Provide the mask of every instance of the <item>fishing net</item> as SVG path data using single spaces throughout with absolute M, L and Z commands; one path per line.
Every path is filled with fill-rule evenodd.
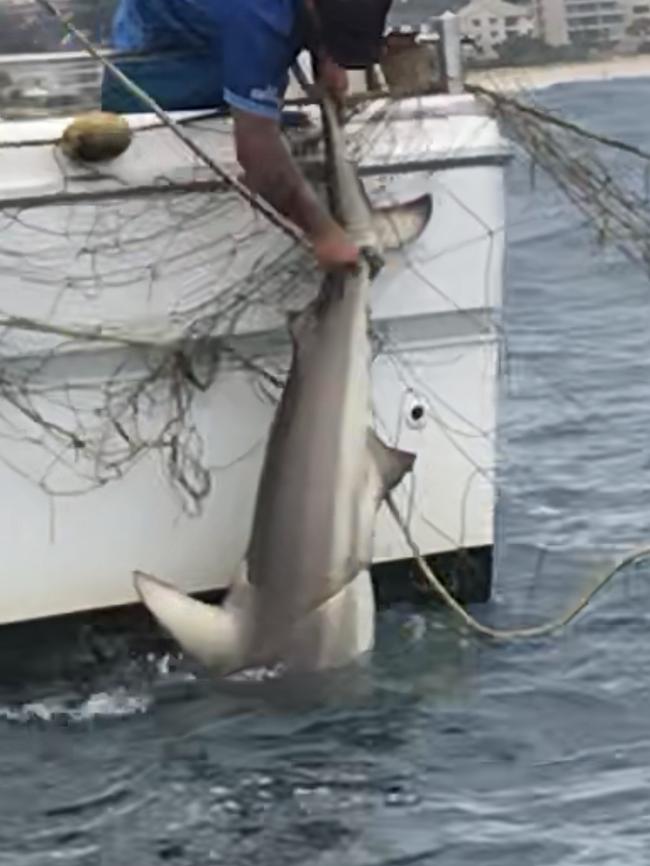
M 148 454 L 158 453 L 168 480 L 186 509 L 199 512 L 215 477 L 193 415 L 203 396 L 226 369 L 243 369 L 264 401 L 277 402 L 286 374 L 287 352 L 271 353 L 255 335 L 284 331 L 286 311 L 301 307 L 318 286 L 319 277 L 309 256 L 224 186 L 210 171 L 192 164 L 182 177 L 164 170 L 146 183 L 116 175 L 108 168 L 70 163 L 51 141 L 58 177 L 56 190 L 0 200 L 0 268 L 4 277 L 0 318 L 0 435 L 21 445 L 11 451 L 25 458 L 11 468 L 25 474 L 50 495 L 68 495 L 88 491 L 121 478 Z M 517 145 L 516 159 L 529 167 L 531 189 L 541 169 L 587 217 L 599 242 L 616 244 L 634 261 L 647 266 L 648 249 L 647 156 L 644 151 L 592 133 L 540 107 L 533 93 L 511 94 L 475 84 L 474 93 L 487 107 L 486 124 L 494 113 Z M 476 441 L 485 442 L 487 455 L 492 455 L 494 430 L 479 427 L 439 390 L 435 375 L 424 378 L 391 345 L 391 336 L 378 330 L 374 349 L 396 367 L 406 394 L 418 394 L 429 422 L 437 425 L 470 471 L 459 508 L 463 509 L 477 478 L 494 483 L 492 460 L 477 458 Z M 350 118 L 363 119 L 350 139 L 353 157 L 361 163 L 379 141 L 386 166 L 399 160 L 404 143 L 395 131 L 404 96 L 379 100 L 358 99 Z M 505 227 L 488 224 L 480 212 L 467 206 L 449 179 L 439 179 L 440 192 L 464 209 L 473 227 L 461 240 L 465 254 L 482 262 L 484 306 L 489 312 L 498 268 L 494 252 Z M 431 278 L 431 264 L 408 256 L 403 260 L 420 285 L 469 322 L 468 328 L 502 333 L 502 317 L 464 309 L 447 287 Z M 319 130 L 288 131 L 295 151 L 317 177 Z M 81 107 L 96 105 L 97 66 L 90 63 Z M 452 548 L 464 547 L 464 519 L 461 515 L 458 533 L 446 538 Z M 427 132 L 412 110 L 411 145 Z M 151 129 L 137 131 L 133 147 L 146 151 Z M 88 374 L 80 377 L 80 355 L 94 354 Z M 3 158 L 19 152 L 20 142 L 2 145 Z M 445 241 L 431 256 L 442 259 L 453 251 Z M 367 182 L 372 192 L 380 195 L 383 177 Z M 194 120 L 191 129 L 200 133 L 203 120 Z M 504 339 L 504 364 L 508 363 L 507 343 Z M 230 139 L 226 125 L 218 135 Z
M 542 106 L 533 90 L 516 95 L 476 84 L 467 88 L 486 102 L 500 122 L 505 133 L 519 146 L 522 156 L 528 157 L 532 185 L 537 171 L 543 171 L 585 217 L 600 244 L 613 244 L 634 262 L 646 269 L 650 263 L 650 151 L 621 140 L 594 132 Z
M 60 164 L 60 184 L 50 205 L 44 198 L 0 202 L 0 267 L 3 277 L 0 343 L 3 435 L 22 442 L 27 465 L 41 467 L 36 480 L 49 493 L 72 493 L 70 469 L 78 480 L 77 493 L 120 477 L 149 450 L 159 450 L 170 479 L 189 507 L 197 507 L 210 490 L 209 472 L 202 463 L 202 444 L 190 419 L 194 395 L 208 389 L 222 365 L 234 362 L 236 350 L 227 344 L 227 336 L 244 327 L 255 330 L 256 319 L 270 310 L 281 312 L 311 287 L 314 275 L 312 263 L 281 234 L 211 179 L 196 177 L 177 186 L 162 174 L 144 188 L 123 185 L 95 170 L 97 194 L 75 193 L 72 167 L 55 151 Z M 273 372 L 273 363 L 257 368 L 254 345 L 237 361 L 259 374 L 260 388 L 274 389 L 280 380 Z M 93 351 L 92 375 L 79 375 L 84 365 L 79 356 Z
M 322 280 L 310 256 L 223 186 L 207 169 L 195 165 L 180 178 L 165 170 L 145 184 L 113 174 L 110 167 L 70 162 L 53 142 L 48 153 L 56 164 L 57 190 L 0 201 L 0 267 L 4 276 L 0 308 L 0 421 L 1 435 L 13 439 L 12 455 L 23 458 L 12 466 L 51 496 L 81 494 L 121 479 L 146 458 L 156 457 L 184 509 L 199 513 L 220 479 L 195 417 L 205 411 L 207 392 L 236 369 L 242 371 L 261 399 L 273 407 L 282 390 L 288 363 L 285 317 L 289 310 L 302 308 Z M 493 434 L 460 412 L 453 395 L 439 388 L 435 371 L 416 370 L 413 357 L 399 350 L 399 337 L 379 327 L 375 333 L 374 351 L 401 384 L 400 419 L 409 416 L 411 399 L 427 416 L 417 422 L 435 424 L 455 447 L 468 481 L 459 495 L 459 510 L 464 511 L 476 480 L 492 479 L 489 452 Z M 399 99 L 375 102 L 359 101 L 350 112 L 357 125 L 350 135 L 351 154 L 362 163 L 379 150 L 387 164 L 398 161 L 404 140 L 390 131 L 401 112 Z M 480 215 L 466 213 L 466 249 L 485 264 L 484 292 L 489 296 L 500 279 L 494 231 Z M 320 130 L 287 130 L 292 145 L 313 181 L 320 182 Z M 419 285 L 456 313 L 461 307 L 444 286 L 433 283 L 429 263 L 406 257 L 403 261 Z M 461 517 L 460 532 L 439 526 L 431 513 L 422 515 L 452 549 L 465 543 L 465 520 Z M 132 152 L 149 153 L 151 135 L 161 135 L 159 124 L 135 133 Z M 185 125 L 199 139 L 204 130 L 214 147 L 215 118 L 205 118 Z M 382 198 L 387 177 L 380 175 L 365 178 L 372 196 Z M 420 121 L 415 110 L 410 121 L 414 137 L 426 136 L 424 110 Z M 448 182 L 440 179 L 440 197 L 459 198 Z M 188 155 L 170 133 L 170 148 L 181 161 Z M 463 349 L 460 344 L 443 364 L 462 363 Z M 14 159 L 25 152 L 20 145 L 0 151 Z M 456 254 L 447 238 L 436 255 Z M 400 430 L 381 430 L 389 442 L 399 438 Z M 231 133 L 225 125 L 221 134 L 226 148 L 231 146 Z M 231 427 L 231 420 L 215 417 L 209 423 Z M 244 458 L 251 446 L 245 441 L 240 450 Z M 93 354 L 86 372 L 82 358 Z M 406 487 L 407 505 L 412 505 L 410 488 Z M 489 321 L 478 322 L 487 334 Z

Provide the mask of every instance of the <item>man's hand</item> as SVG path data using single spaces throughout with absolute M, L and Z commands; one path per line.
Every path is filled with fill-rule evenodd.
M 348 89 L 349 84 L 347 71 L 328 56 L 328 55 L 324 55 L 319 58 L 318 67 L 318 84 L 340 105 L 343 101 Z
M 315 70 L 317 87 L 325 90 L 337 103 L 341 104 L 348 89 L 348 78 L 347 71 L 333 60 L 323 47 L 319 34 L 320 30 L 319 15 L 315 7 L 314 0 L 302 0 L 302 4 L 306 13 L 306 21 L 307 29 L 313 31 L 309 41 L 314 43 L 310 47 L 317 68 Z
M 332 220 L 328 224 L 324 230 L 311 239 L 316 258 L 320 266 L 326 270 L 336 270 L 353 267 L 359 262 L 360 251 L 357 245 L 353 243 L 340 225 Z

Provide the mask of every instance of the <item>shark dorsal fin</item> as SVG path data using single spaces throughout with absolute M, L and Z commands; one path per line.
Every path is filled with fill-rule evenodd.
M 383 484 L 382 495 L 386 495 L 397 486 L 407 472 L 412 470 L 416 454 L 387 446 L 373 430 L 369 428 L 368 435 L 368 444 L 370 455 L 376 466 Z

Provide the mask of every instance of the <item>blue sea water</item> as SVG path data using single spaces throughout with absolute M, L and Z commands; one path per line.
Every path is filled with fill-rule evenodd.
M 390 609 L 380 615 L 378 646 L 368 672 L 337 677 L 313 700 L 264 685 L 225 692 L 162 654 L 143 656 L 123 646 L 105 648 L 103 665 L 91 664 L 81 648 L 78 670 L 61 669 L 44 679 L 21 667 L 21 648 L 0 663 L 0 866 L 42 866 L 52 863 L 152 866 L 157 863 L 241 866 L 470 866 L 646 866 L 650 857 L 650 590 L 650 564 L 628 569 L 569 630 L 556 637 L 519 644 L 489 644 L 457 630 L 443 610 Z M 614 251 L 600 249 L 585 222 L 550 183 L 539 176 L 532 190 L 529 162 L 517 158 L 508 174 L 508 280 L 503 322 L 505 338 L 497 566 L 494 600 L 473 612 L 503 626 L 542 620 L 565 609 L 616 556 L 650 540 L 650 285 L 647 274 Z M 601 132 L 644 146 L 650 137 L 649 80 L 559 85 L 538 94 L 539 101 Z M 630 161 L 617 157 L 613 165 L 635 183 Z M 39 634 L 24 653 L 38 653 Z

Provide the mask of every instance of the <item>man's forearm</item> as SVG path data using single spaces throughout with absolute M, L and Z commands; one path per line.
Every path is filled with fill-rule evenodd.
M 239 161 L 245 172 L 245 181 L 252 190 L 263 197 L 284 216 L 291 220 L 302 229 L 309 238 L 317 237 L 327 230 L 331 219 L 300 171 L 279 131 L 255 118 L 251 120 L 249 115 L 234 116 L 237 132 L 237 148 Z

